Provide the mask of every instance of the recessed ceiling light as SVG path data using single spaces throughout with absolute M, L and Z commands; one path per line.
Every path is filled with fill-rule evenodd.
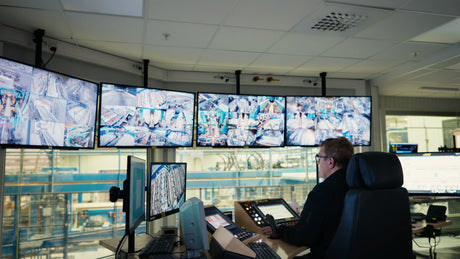
M 459 88 L 447 87 L 435 87 L 423 86 L 418 89 L 426 90 L 441 91 L 459 91 Z

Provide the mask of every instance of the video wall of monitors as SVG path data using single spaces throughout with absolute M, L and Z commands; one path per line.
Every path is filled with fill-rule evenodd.
M 192 146 L 194 119 L 195 93 L 126 86 L 102 83 L 101 88 L 100 124 L 99 133 L 99 146 L 104 147 L 188 147 Z
M 97 107 L 98 84 L 16 62 L 0 57 L 0 146 L 11 147 L 63 148 L 94 148 Z
M 281 96 L 234 95 L 230 94 L 198 93 L 198 103 L 197 108 L 198 112 L 197 127 L 197 146 L 228 147 L 277 147 L 284 146 L 285 138 L 285 97 Z
M 285 98 L 287 103 L 286 114 L 286 146 L 319 146 L 324 139 L 342 136 L 347 137 L 356 146 L 367 146 L 371 145 L 371 97 L 317 97 L 295 96 L 289 96 Z

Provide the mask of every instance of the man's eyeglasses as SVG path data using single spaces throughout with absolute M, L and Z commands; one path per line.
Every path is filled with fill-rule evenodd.
M 330 156 L 322 156 L 318 154 L 316 154 L 315 157 L 316 162 L 318 163 L 319 162 L 321 158 L 330 158 Z

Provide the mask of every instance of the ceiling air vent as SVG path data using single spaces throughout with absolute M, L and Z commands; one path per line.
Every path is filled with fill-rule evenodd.
M 325 3 L 324 5 L 310 15 L 305 16 L 298 24 L 291 28 L 290 32 L 307 33 L 317 33 L 322 34 L 327 33 L 338 36 L 350 36 L 363 29 L 382 18 L 387 14 L 392 11 L 388 9 L 374 8 L 363 6 L 350 5 L 331 3 Z
M 315 30 L 324 31 L 338 31 L 342 32 L 353 27 L 357 27 L 360 23 L 368 17 L 364 15 L 355 14 L 341 13 L 331 12 L 311 27 L 311 29 Z

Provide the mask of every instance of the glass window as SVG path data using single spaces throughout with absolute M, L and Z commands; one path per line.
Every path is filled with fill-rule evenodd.
M 6 167 L 4 191 L 3 223 L 2 236 L 2 258 L 25 258 L 33 256 L 56 257 L 63 258 L 82 257 L 94 258 L 114 254 L 99 245 L 99 240 L 124 236 L 124 216 L 121 199 L 115 203 L 109 201 L 109 187 L 116 186 L 122 188 L 122 181 L 126 178 L 127 156 L 132 155 L 145 159 L 146 151 L 142 149 L 136 150 L 93 150 L 71 151 L 46 150 L 6 149 Z M 137 228 L 137 232 L 146 232 L 145 221 Z
M 454 148 L 454 133 L 460 131 L 460 117 L 446 116 L 410 116 L 388 115 L 385 117 L 386 121 L 387 147 L 388 149 L 390 143 L 403 143 L 418 144 L 418 152 L 437 152 L 441 147 Z M 455 144 L 460 145 L 460 142 Z

